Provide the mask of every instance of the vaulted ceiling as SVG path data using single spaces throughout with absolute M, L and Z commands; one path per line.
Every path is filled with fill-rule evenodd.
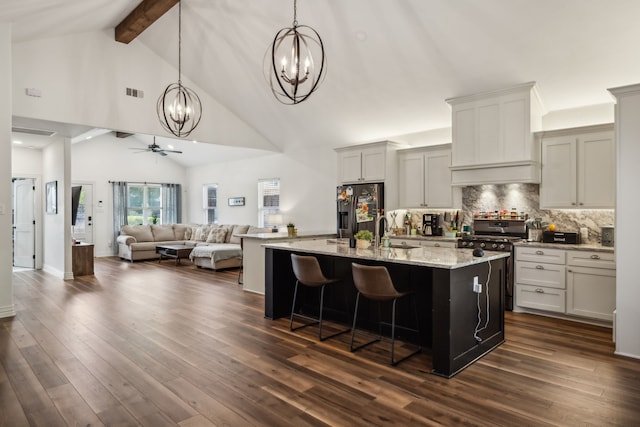
M 263 59 L 275 33 L 292 22 L 293 0 L 183 0 L 183 74 L 280 148 L 296 144 L 309 147 L 324 144 L 339 146 L 450 127 L 450 110 L 444 99 L 536 81 L 546 111 L 552 111 L 613 102 L 606 88 L 640 82 L 640 24 L 640 0 L 298 0 L 298 23 L 312 26 L 320 33 L 326 46 L 328 70 L 324 83 L 307 101 L 295 106 L 282 105 L 273 98 L 263 73 Z M 112 29 L 139 4 L 135 0 L 2 0 L 0 21 L 13 22 L 14 42 L 80 32 Z M 169 63 L 177 63 L 177 7 L 173 8 L 133 41 L 145 45 Z

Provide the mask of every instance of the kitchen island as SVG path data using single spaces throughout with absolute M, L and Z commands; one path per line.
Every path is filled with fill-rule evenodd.
M 355 262 L 367 265 L 383 265 L 387 267 L 396 287 L 401 290 L 409 288 L 414 290 L 420 318 L 420 341 L 423 347 L 431 348 L 432 373 L 449 378 L 502 343 L 504 339 L 505 268 L 509 253 L 487 251 L 482 258 L 473 257 L 472 251 L 438 247 L 423 247 L 410 249 L 388 248 L 355 249 L 340 243 L 336 239 L 265 244 L 265 317 L 272 319 L 289 316 L 295 280 L 291 265 L 291 253 L 317 256 L 325 275 L 342 279 L 341 284 L 331 298 L 326 295 L 325 304 L 328 312 L 344 310 L 345 297 L 352 308 L 357 294 L 352 280 L 351 263 Z M 399 310 L 399 324 L 411 315 L 408 309 Z M 483 287 L 479 293 L 474 292 L 474 277 Z M 480 308 L 481 321 L 478 327 L 478 304 Z M 331 320 L 341 320 L 338 315 Z

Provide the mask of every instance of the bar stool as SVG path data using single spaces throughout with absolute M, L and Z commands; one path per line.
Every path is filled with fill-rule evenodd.
M 313 256 L 304 256 L 291 254 L 292 265 L 294 274 L 297 280 L 296 281 L 290 319 L 290 330 L 293 331 L 309 326 L 319 324 L 318 336 L 320 341 L 330 338 L 349 331 L 349 329 L 340 331 L 325 337 L 322 336 L 322 324 L 324 296 L 325 286 L 339 282 L 340 279 L 327 279 L 322 272 L 317 258 Z M 317 319 L 316 318 L 295 312 L 295 307 L 297 298 L 298 288 L 300 284 L 310 287 L 320 287 L 320 292 L 319 315 Z M 294 328 L 293 323 L 294 316 L 296 316 L 313 321 Z
M 412 291 L 401 292 L 397 291 L 386 267 L 382 266 L 369 266 L 352 263 L 353 280 L 358 292 L 357 294 L 351 338 L 350 349 L 353 352 L 371 344 L 381 341 L 382 337 L 380 325 L 381 324 L 380 311 L 380 307 L 378 307 L 378 312 L 379 334 L 377 338 L 354 348 L 354 341 L 360 296 L 376 301 L 380 304 L 386 301 L 392 301 L 391 344 L 391 365 L 396 365 L 421 351 L 421 347 L 419 344 L 416 350 L 398 360 L 395 359 L 395 355 L 396 303 L 398 299 L 412 295 Z M 417 303 L 412 298 L 416 323 L 416 328 L 414 329 L 398 326 L 400 328 L 417 333 L 419 341 L 419 321 L 417 311 Z

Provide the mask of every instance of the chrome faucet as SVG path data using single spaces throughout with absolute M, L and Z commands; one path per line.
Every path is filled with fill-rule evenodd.
M 381 233 L 380 235 L 381 226 L 384 225 L 383 232 L 384 233 L 385 233 L 389 230 L 388 227 L 388 221 L 384 215 L 379 215 L 378 213 L 378 217 L 376 220 L 374 242 L 375 247 L 379 247 L 381 242 Z

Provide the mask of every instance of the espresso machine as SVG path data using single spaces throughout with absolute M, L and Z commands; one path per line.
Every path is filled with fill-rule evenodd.
M 440 227 L 440 214 L 423 214 L 423 221 L 422 234 L 426 236 L 429 235 L 438 236 L 442 235 L 442 227 Z

